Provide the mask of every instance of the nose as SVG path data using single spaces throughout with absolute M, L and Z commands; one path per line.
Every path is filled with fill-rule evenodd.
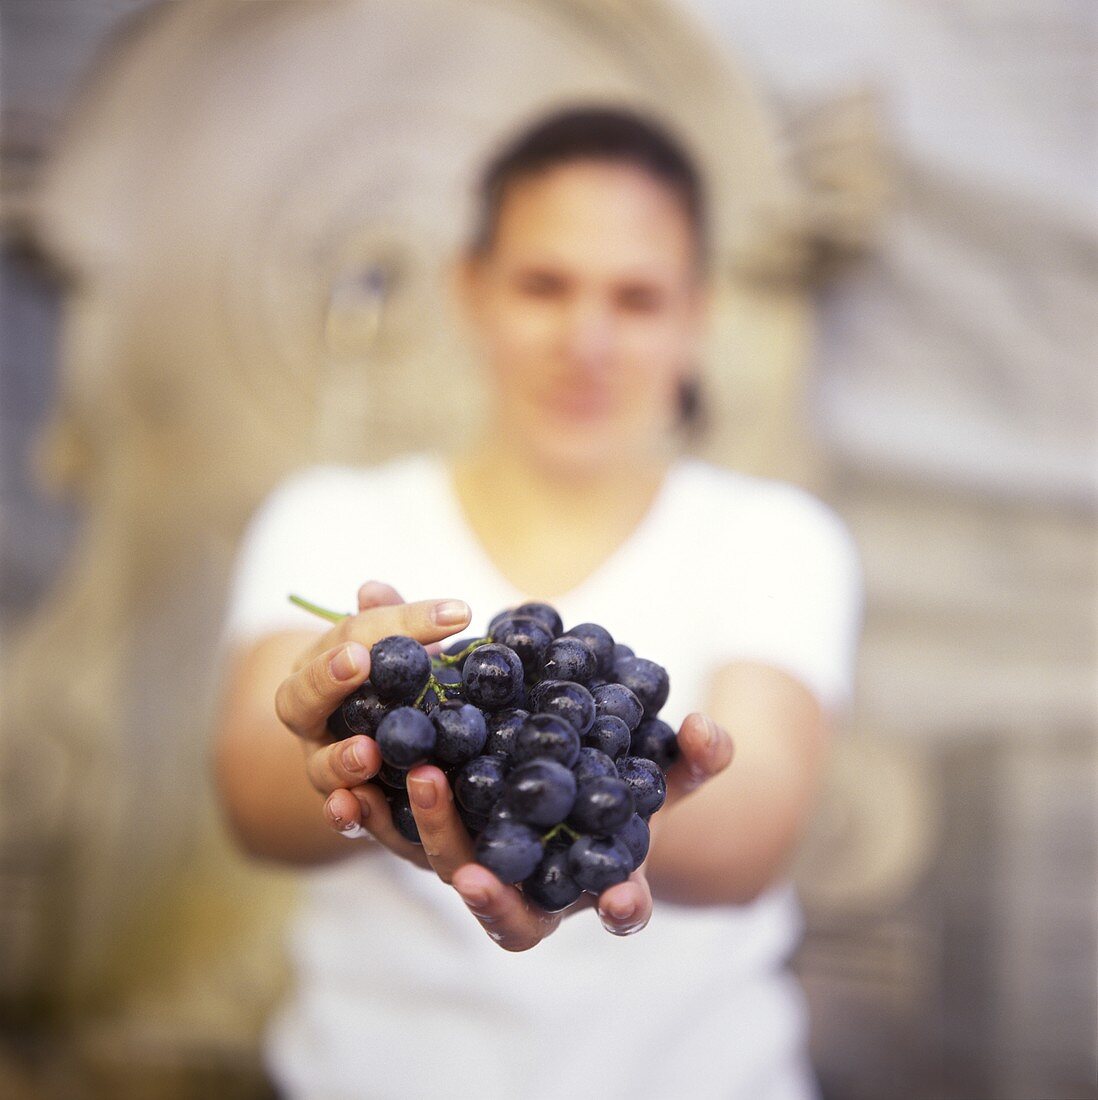
M 612 310 L 609 304 L 594 296 L 577 296 L 566 315 L 564 336 L 566 356 L 571 365 L 590 373 L 600 373 L 609 363 L 613 350 L 615 335 L 615 324 Z

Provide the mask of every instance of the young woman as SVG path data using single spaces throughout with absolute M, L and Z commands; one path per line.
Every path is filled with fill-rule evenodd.
M 259 856 L 314 866 L 290 943 L 297 984 L 271 1030 L 268 1059 L 277 1083 L 290 1096 L 670 1097 L 683 1095 L 782 1100 L 811 1096 L 800 994 L 782 968 L 797 939 L 797 908 L 782 875 L 808 812 L 829 738 L 829 715 L 846 695 L 858 619 L 858 567 L 843 527 L 821 504 L 794 488 L 731 474 L 676 455 L 686 394 L 693 388 L 706 299 L 704 202 L 696 172 L 680 148 L 656 125 L 624 111 L 592 109 L 557 114 L 521 136 L 500 154 L 482 179 L 480 221 L 460 271 L 460 295 L 490 383 L 491 409 L 476 445 L 462 455 L 406 457 L 375 469 L 323 468 L 305 472 L 276 490 L 254 521 L 243 547 L 227 628 L 235 645 L 216 760 L 222 802 L 241 844 Z M 371 642 L 401 632 L 428 643 L 483 627 L 494 612 L 533 597 L 552 601 L 567 623 L 595 621 L 672 673 L 666 717 L 683 717 L 667 807 L 656 816 L 650 854 L 642 869 L 586 907 L 548 917 L 475 862 L 443 772 L 426 765 L 410 772 L 408 788 L 424 847 L 411 846 L 395 831 L 381 790 L 366 783 L 381 763 L 368 737 L 331 742 L 324 718 L 368 673 Z M 323 632 L 285 603 L 291 589 L 341 608 L 358 592 L 358 614 Z

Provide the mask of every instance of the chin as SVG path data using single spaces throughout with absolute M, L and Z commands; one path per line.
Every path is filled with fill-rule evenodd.
M 582 479 L 599 475 L 621 464 L 627 451 L 620 446 L 609 432 L 593 433 L 570 433 L 562 432 L 552 437 L 538 438 L 532 450 L 532 458 L 537 465 L 554 475 Z

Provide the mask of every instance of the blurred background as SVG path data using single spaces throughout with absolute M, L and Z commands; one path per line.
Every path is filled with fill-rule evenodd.
M 826 1099 L 1048 1100 L 1097 1097 L 1098 789 L 1095 616 L 1098 593 L 1096 9 L 1084 0 L 343 0 L 5 0 L 0 4 L 2 369 L 0 380 L 2 687 L 0 768 L 0 1095 L 18 1097 L 265 1097 L 257 1050 L 261 1024 L 283 981 L 280 930 L 295 895 L 292 875 L 245 863 L 221 836 L 205 773 L 218 670 L 215 646 L 234 547 L 250 512 L 286 471 L 315 460 L 373 461 L 461 431 L 480 398 L 442 294 L 442 274 L 468 223 L 470 175 L 502 133 L 558 101 L 603 97 L 655 106 L 678 122 L 704 157 L 718 218 L 716 315 L 706 377 L 712 422 L 698 449 L 715 461 L 804 483 L 835 505 L 856 534 L 867 575 L 867 616 L 858 690 L 798 872 L 809 925 L 796 965 L 813 1007 L 815 1061 Z

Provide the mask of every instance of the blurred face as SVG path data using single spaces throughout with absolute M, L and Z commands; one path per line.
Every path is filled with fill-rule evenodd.
M 560 473 L 587 474 L 649 456 L 664 444 L 677 416 L 677 386 L 694 368 L 700 329 L 702 292 L 691 225 L 675 194 L 664 184 L 634 166 L 579 161 L 513 183 L 505 194 L 491 251 L 466 265 L 464 298 L 489 371 L 494 400 L 492 429 L 530 460 Z

